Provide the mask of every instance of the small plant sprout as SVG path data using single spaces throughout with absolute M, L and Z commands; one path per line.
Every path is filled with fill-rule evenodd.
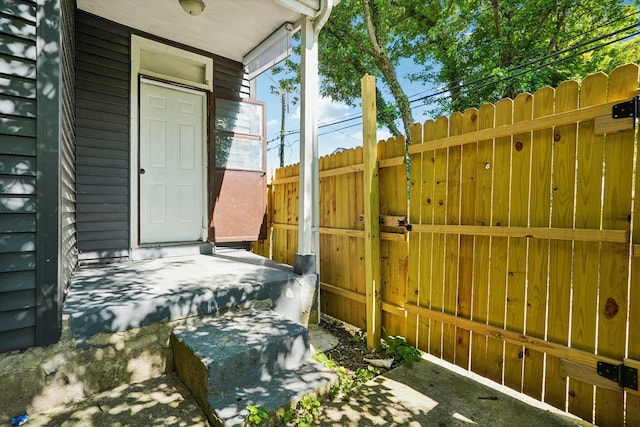
M 305 394 L 300 401 L 293 407 L 287 410 L 284 415 L 282 420 L 287 426 L 310 427 L 313 421 L 320 415 L 320 402 L 315 398 Z
M 259 425 L 270 417 L 269 412 L 265 408 L 257 406 L 251 405 L 247 405 L 247 409 L 249 412 L 247 419 L 250 422 L 256 425 Z
M 384 340 L 387 346 L 386 353 L 395 359 L 410 366 L 414 362 L 420 360 L 422 356 L 422 352 L 407 343 L 405 338 L 401 336 L 389 336 Z

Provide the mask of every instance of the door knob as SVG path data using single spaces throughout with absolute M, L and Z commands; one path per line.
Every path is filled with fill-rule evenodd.
M 144 168 L 141 168 L 140 171 L 141 176 L 142 174 L 146 174 L 144 173 L 146 172 Z

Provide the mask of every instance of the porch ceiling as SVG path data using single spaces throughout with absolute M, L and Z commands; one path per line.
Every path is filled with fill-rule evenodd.
M 78 0 L 77 4 L 79 9 L 139 30 L 241 62 L 243 57 L 286 22 L 296 23 L 300 18 L 306 6 L 312 6 L 319 1 L 301 0 L 204 0 L 206 7 L 200 16 L 190 16 L 183 11 L 178 0 Z

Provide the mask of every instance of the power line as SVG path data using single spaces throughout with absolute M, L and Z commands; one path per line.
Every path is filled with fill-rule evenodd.
M 351 121 L 361 119 L 362 115 L 355 116 L 339 120 L 322 124 L 319 124 L 318 129 L 321 129 L 327 127 L 333 126 Z M 288 136 L 300 133 L 300 129 L 296 130 L 289 131 L 284 134 L 285 137 Z M 279 139 L 280 135 L 267 141 L 267 145 L 268 144 Z
M 512 67 L 506 70 L 506 72 L 512 72 L 543 61 L 552 58 L 556 58 L 564 53 L 573 51 L 587 45 L 632 29 L 640 25 L 636 23 L 632 25 L 605 35 L 579 43 L 570 47 L 518 65 Z M 542 64 L 541 66 L 513 75 L 507 76 L 480 86 L 473 87 L 466 91 L 476 90 L 483 88 L 489 85 L 494 84 L 546 67 L 588 52 L 631 37 L 638 34 L 636 33 L 599 45 L 564 58 L 560 58 L 552 62 Z M 439 91 L 410 101 L 410 103 L 419 102 L 449 92 L 449 89 L 444 89 Z M 488 80 L 495 76 L 489 75 L 461 84 L 458 88 L 462 88 Z
M 530 61 L 526 63 L 520 64 L 508 69 L 507 71 L 512 71 L 544 60 L 553 57 L 558 56 L 573 49 L 578 48 L 590 43 L 595 42 L 638 26 L 638 22 L 622 29 L 585 41 L 562 50 L 551 53 L 539 58 Z M 607 27 L 612 24 L 625 20 L 630 17 L 638 14 L 637 11 L 615 19 L 606 22 L 596 27 L 594 27 L 585 33 L 592 33 L 601 28 Z M 412 98 L 427 92 L 429 90 L 425 90 L 407 97 Z M 489 75 L 475 81 L 469 82 L 469 84 L 477 82 L 483 79 L 488 79 L 493 76 Z M 439 90 L 445 93 L 448 91 L 441 86 Z M 418 101 L 418 98 L 413 100 L 409 102 Z M 409 72 L 404 75 L 410 74 Z
M 360 122 L 355 124 L 343 127 L 338 129 L 334 129 L 327 131 L 323 133 L 319 133 L 318 136 L 321 136 L 326 135 L 330 133 L 336 132 L 340 132 L 340 131 L 362 125 L 362 122 Z
M 594 43 L 637 27 L 640 24 L 636 23 L 626 27 L 579 43 L 566 48 L 509 68 L 505 72 L 513 72 L 534 64 L 542 62 L 547 59 L 556 58 L 554 61 L 544 63 L 532 69 L 527 69 L 518 73 L 509 75 L 487 82 L 486 81 L 496 76 L 491 75 L 485 76 L 462 84 L 458 87 L 466 92 L 475 91 L 491 85 L 497 84 L 520 76 L 561 62 L 620 41 L 639 35 L 640 31 L 592 47 L 562 58 L 557 58 L 562 54 L 574 51 L 589 44 Z M 416 99 L 410 100 L 410 104 L 416 103 L 437 97 L 449 93 L 451 89 L 440 89 L 437 91 Z M 362 114 L 332 122 L 322 124 L 318 126 L 319 129 L 345 123 L 350 121 L 362 119 Z M 320 136 L 346 129 L 361 125 L 361 121 L 360 123 L 318 134 Z M 300 129 L 286 132 L 285 136 L 300 134 Z M 610 22 L 616 22 L 632 15 L 628 15 Z M 280 135 L 267 142 L 272 142 L 280 138 Z M 486 82 L 481 85 L 473 86 L 481 82 Z M 446 98 L 452 95 L 448 95 L 440 98 Z M 415 94 L 408 97 L 409 98 L 416 96 Z
M 635 36 L 640 35 L 640 31 L 636 31 L 636 32 L 626 36 L 621 37 L 615 40 L 610 41 L 573 54 L 549 63 L 542 64 L 532 69 L 528 69 L 515 74 L 509 75 L 494 81 L 487 82 L 477 86 L 467 87 L 469 85 L 462 85 L 460 86 L 466 93 L 479 90 L 491 85 L 494 85 L 520 76 L 535 71 L 537 71 L 548 66 L 553 65 L 558 63 L 589 52 L 606 46 Z M 423 98 L 431 98 L 444 93 L 440 92 Z M 452 96 L 450 95 L 441 98 L 447 98 Z

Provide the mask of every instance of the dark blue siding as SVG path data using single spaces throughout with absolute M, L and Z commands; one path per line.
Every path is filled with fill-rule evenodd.
M 61 36 L 61 78 L 62 82 L 61 93 L 61 125 L 60 208 L 61 231 L 60 237 L 61 245 L 60 249 L 61 259 L 60 282 L 64 288 L 69 285 L 72 274 L 75 270 L 77 265 L 76 224 L 76 198 L 75 165 L 76 150 L 75 143 L 76 90 L 75 79 L 75 55 L 76 51 L 75 22 L 75 1 L 63 1 L 61 24 L 63 29 Z
M 36 345 L 45 345 L 57 341 L 60 333 L 63 292 L 77 264 L 75 241 L 75 198 L 74 167 L 75 127 L 74 38 L 75 4 L 74 0 L 12 0 L 0 3 L 0 352 Z M 60 49 L 38 53 L 36 41 L 38 37 L 45 46 L 56 44 Z M 39 27 L 36 22 L 37 13 L 47 15 Z
M 130 41 L 132 33 L 175 46 L 174 43 L 151 36 L 86 13 L 78 10 L 76 20 L 77 42 L 76 66 L 77 92 L 76 115 L 77 132 L 76 155 L 76 177 L 77 237 L 80 262 L 108 262 L 129 259 L 130 210 Z M 241 64 L 203 52 L 196 52 L 214 58 L 214 91 L 221 94 L 248 97 L 249 89 Z M 189 47 L 177 46 L 184 49 Z
M 76 122 L 77 126 L 76 165 L 76 178 L 78 233 L 78 247 L 80 260 L 98 260 L 110 261 L 128 257 L 129 239 L 129 139 L 130 34 L 127 28 L 79 11 L 77 17 L 77 61 L 76 65 L 77 91 Z
M 36 187 L 35 178 L 37 173 L 36 152 L 36 13 L 36 1 L 11 1 L 0 4 L 0 352 L 35 345 L 36 281 L 35 277 Z

